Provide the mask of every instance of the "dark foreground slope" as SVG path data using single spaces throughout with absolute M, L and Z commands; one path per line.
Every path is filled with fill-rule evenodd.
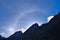
M 44 24 L 40 26 L 36 23 L 34 24 L 27 30 L 23 33 L 19 32 L 21 31 L 15 33 L 6 39 L 7 40 L 60 40 L 60 13 L 56 15 L 55 14 L 54 18 L 52 18 L 49 22 Z M 0 37 L 1 40 L 3 40 L 1 38 L 3 37 Z
M 5 40 L 5 38 L 0 35 L 0 40 Z
M 60 40 L 60 12 L 59 14 L 54 16 L 54 18 L 53 18 L 47 23 L 40 26 L 37 25 L 39 24 L 35 24 L 30 27 L 24 34 L 23 32 L 23 40 Z

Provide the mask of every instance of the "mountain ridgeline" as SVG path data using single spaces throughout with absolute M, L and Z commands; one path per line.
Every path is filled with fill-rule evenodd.
M 28 29 L 23 33 L 20 31 L 17 32 L 10 36 L 11 37 L 5 38 L 0 35 L 0 40 L 60 40 L 60 13 L 56 15 L 55 14 L 54 18 L 53 18 L 47 23 L 43 24 L 40 26 L 36 23 L 34 24 Z

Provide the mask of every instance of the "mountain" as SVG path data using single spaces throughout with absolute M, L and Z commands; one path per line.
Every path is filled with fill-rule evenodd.
M 5 40 L 22 40 L 22 32 L 20 31 L 18 31 L 16 32 L 12 35 Z
M 40 26 L 39 27 L 37 23 L 33 25 L 24 33 L 23 34 L 23 40 L 60 40 L 60 13 L 56 15 L 55 14 L 54 18 L 52 18 L 49 22 L 44 24 Z
M 5 40 L 5 38 L 0 35 L 0 40 Z
M 32 40 L 34 38 L 32 37 L 38 35 L 38 33 L 39 29 L 38 31 L 39 27 L 40 26 L 36 23 L 34 24 L 27 30 L 23 33 L 23 40 Z
M 4 40 L 60 40 L 60 13 L 56 15 L 47 23 L 43 24 L 40 26 L 36 23 L 34 24 L 28 29 L 23 33 L 20 31 L 15 32 L 14 34 Z M 1 35 L 0 37 L 0 40 L 4 39 Z

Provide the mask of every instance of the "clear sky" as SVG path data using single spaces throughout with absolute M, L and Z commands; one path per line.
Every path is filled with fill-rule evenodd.
M 7 37 L 11 35 L 15 32 L 21 30 L 23 32 L 32 25 L 32 24 L 37 23 L 40 25 L 47 22 L 47 18 L 50 16 L 54 16 L 55 15 L 59 12 L 60 12 L 60 0 L 0 0 L 0 34 L 5 37 Z

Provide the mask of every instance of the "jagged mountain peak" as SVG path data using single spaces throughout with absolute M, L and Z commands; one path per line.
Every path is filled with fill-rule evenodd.
M 60 13 L 56 15 L 47 23 L 43 24 L 40 26 L 39 27 L 38 23 L 34 23 L 31 27 L 30 25 L 30 28 L 28 29 L 23 33 L 20 31 L 15 32 L 15 33 L 8 38 L 6 39 L 9 40 L 60 40 Z M 1 36 L 1 35 L 0 34 L 0 36 Z
M 35 28 L 39 27 L 38 23 L 34 23 L 30 28 Z
M 38 23 L 35 23 L 31 26 L 37 25 L 38 27 Z
M 13 34 L 22 34 L 22 31 L 18 31 Z
M 30 28 L 26 30 L 23 34 L 24 35 L 32 36 L 35 32 L 38 32 L 39 27 L 38 23 L 34 23 L 36 24 L 33 24 Z
M 15 32 L 14 34 L 7 38 L 7 40 L 21 40 L 22 34 L 24 34 L 20 31 Z
M 31 27 L 30 25 L 30 28 L 26 30 L 26 33 L 29 29 L 29 31 L 32 30 L 32 31 L 38 28 L 39 28 L 39 27 L 38 23 L 34 23 Z
M 59 13 L 53 17 L 48 23 L 55 24 L 60 23 L 60 13 Z
M 15 32 L 13 35 L 9 36 L 12 37 L 22 35 L 22 32 L 20 31 Z

